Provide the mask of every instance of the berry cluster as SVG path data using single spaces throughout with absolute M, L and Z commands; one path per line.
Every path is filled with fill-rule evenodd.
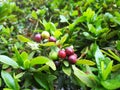
M 70 62 L 68 63 L 75 64 L 77 61 L 77 54 L 74 53 L 74 49 L 70 47 L 68 47 L 64 50 L 62 49 L 57 52 L 55 51 L 51 51 L 49 54 L 49 58 L 51 58 L 53 60 L 58 60 L 58 57 L 62 59 L 66 59 L 65 58 Z M 34 40 L 39 43 L 39 41 L 40 43 L 42 39 L 48 39 L 50 43 L 51 42 L 56 42 L 56 38 L 52 36 L 50 36 L 49 32 L 45 31 L 43 31 L 40 35 L 39 33 L 34 36 Z
M 64 50 L 60 50 L 58 53 L 59 58 L 65 59 L 67 57 L 69 62 L 72 64 L 75 64 L 77 61 L 77 54 L 75 54 L 73 49 L 74 48 L 68 47 Z
M 41 33 L 35 34 L 34 39 L 36 42 L 41 42 L 42 39 L 47 39 L 51 42 L 56 42 L 56 38 L 52 36 L 50 36 L 49 32 L 45 31 L 44 31 L 40 34 Z

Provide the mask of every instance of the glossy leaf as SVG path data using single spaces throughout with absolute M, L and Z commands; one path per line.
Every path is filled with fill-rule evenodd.
M 60 16 L 60 22 L 68 22 L 65 16 L 61 15 Z
M 2 70 L 1 75 L 7 86 L 11 89 L 15 90 L 19 90 L 19 86 L 18 88 L 13 78 L 8 72 L 3 71 Z
M 69 66 L 69 62 L 67 61 L 63 61 L 63 63 L 67 68 Z
M 97 45 L 95 43 L 93 46 L 95 59 L 96 61 L 97 66 L 100 74 L 102 73 L 101 68 L 101 61 L 104 61 L 105 60 L 104 56 Z
M 16 46 L 14 46 L 15 56 L 17 60 L 15 61 L 19 64 L 17 65 L 23 66 L 23 60 L 19 52 L 20 51 L 18 51 Z
M 31 14 L 34 19 L 38 19 L 38 17 L 35 11 L 32 11 L 32 14 Z
M 49 60 L 50 62 L 50 59 L 46 57 L 42 56 L 37 56 L 39 57 L 36 57 L 32 59 L 31 60 L 30 65 L 33 66 L 37 64 L 44 64 L 48 62 Z
M 112 70 L 112 71 L 116 71 L 120 69 L 120 64 L 115 64 L 117 65 L 113 65 Z
M 28 59 L 28 54 L 26 52 L 22 52 L 21 55 L 22 59 L 24 60 Z
M 105 66 L 103 61 L 102 60 L 101 65 L 102 69 L 101 67 L 102 72 L 102 76 L 104 80 L 106 80 L 112 69 L 112 67 L 113 61 L 109 62 L 109 63 L 106 67 L 105 69 L 104 66 Z
M 34 77 L 35 79 L 38 84 L 42 86 L 45 90 L 49 90 L 48 81 L 47 80 L 47 76 L 45 74 L 39 73 L 40 74 L 36 73 L 35 72 Z M 44 78 L 43 79 L 43 77 L 44 77 Z
M 61 37 L 59 36 L 63 34 L 59 31 L 61 30 L 55 30 L 54 35 L 57 39 L 58 38 Z
M 54 70 L 56 70 L 56 67 L 53 61 L 51 60 L 50 60 L 45 64 L 47 65 L 53 69 Z
M 92 20 L 95 14 L 95 12 L 90 8 L 89 7 L 86 11 L 86 12 L 83 13 L 83 16 L 86 16 L 86 20 L 89 22 Z
M 25 59 L 27 60 L 24 61 L 24 65 L 23 63 L 25 69 L 31 68 L 30 67 L 30 60 Z
M 3 55 L 0 55 L 0 62 L 1 62 L 8 65 L 12 66 L 14 68 L 18 68 L 19 67 L 17 63 L 12 59 L 7 56 Z
M 38 44 L 41 46 L 55 46 L 56 45 L 55 42 L 48 42 L 44 44 Z
M 81 59 L 77 61 L 77 65 L 83 64 L 87 65 L 91 65 L 91 66 L 95 65 L 95 62 L 89 60 Z
M 116 43 L 116 46 L 119 51 L 120 49 L 120 41 L 119 39 Z
M 72 66 L 73 71 L 75 76 L 83 83 L 87 86 L 90 87 L 94 87 L 94 83 L 93 82 L 87 75 L 88 74 L 86 74 L 82 71 L 76 67 L 74 66 Z
M 62 44 L 67 40 L 68 34 L 66 34 L 61 38 L 60 43 L 61 44 Z
M 118 56 L 113 52 L 109 49 L 108 48 L 108 52 L 114 57 L 114 59 L 120 62 L 120 57 Z
M 113 90 L 120 88 L 120 75 L 116 76 L 115 78 L 106 80 L 105 81 L 101 81 L 101 83 L 103 86 L 104 87 L 109 90 L 112 89 L 112 90 L 115 89 Z
M 71 68 L 72 67 L 68 67 L 62 66 L 62 69 L 65 74 L 69 76 L 70 76 L 72 71 Z
M 22 42 L 30 42 L 30 40 L 22 35 L 17 35 L 18 40 L 20 40 Z

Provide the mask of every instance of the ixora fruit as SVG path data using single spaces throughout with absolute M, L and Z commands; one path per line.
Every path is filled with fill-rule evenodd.
M 42 34 L 41 34 L 43 39 L 49 39 L 50 35 L 49 32 L 45 31 L 43 31 Z
M 56 42 L 56 38 L 52 36 L 49 37 L 49 42 Z
M 49 58 L 51 58 L 53 60 L 57 60 L 58 58 L 58 53 L 54 51 L 51 51 L 49 54 Z
M 71 64 L 75 64 L 77 62 L 77 58 L 76 55 L 72 54 L 74 55 L 70 55 L 68 58 L 68 60 Z
M 61 61 L 56 61 L 54 62 L 56 67 L 59 67 L 61 63 L 59 62 Z
M 69 47 L 68 47 L 65 49 L 66 55 L 70 56 L 70 55 L 74 54 L 74 52 L 73 48 Z
M 74 53 L 73 55 L 77 58 L 78 57 L 77 54 Z
M 66 57 L 66 53 L 65 50 L 61 50 L 58 52 L 58 56 L 63 59 Z
M 35 34 L 34 39 L 36 42 L 40 42 L 42 39 L 41 34 L 37 33 L 39 34 Z

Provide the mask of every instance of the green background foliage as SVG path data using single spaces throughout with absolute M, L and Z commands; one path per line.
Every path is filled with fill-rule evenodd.
M 87 90 L 91 89 L 92 90 L 115 90 L 120 88 L 120 74 L 119 76 L 120 68 L 120 33 L 119 29 L 120 25 L 120 0 L 2 0 L 0 3 L 0 74 L 1 72 L 0 79 L 0 90 L 22 90 L 26 89 L 55 90 L 76 90 L 80 89 Z M 64 49 L 69 46 L 74 48 L 74 52 L 78 55 L 77 61 L 75 64 L 71 64 L 68 62 L 68 58 L 63 59 L 59 58 L 57 60 L 53 60 L 49 57 L 49 53 L 52 51 L 58 52 L 59 50 Z M 35 42 L 34 37 L 35 33 L 41 33 L 44 31 L 48 31 L 51 36 L 53 36 L 57 39 L 56 43 L 50 42 L 46 39 L 39 42 Z M 55 63 L 57 61 L 61 64 L 57 66 Z

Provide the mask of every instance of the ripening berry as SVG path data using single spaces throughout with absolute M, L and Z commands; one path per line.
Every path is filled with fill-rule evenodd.
M 68 60 L 71 64 L 75 64 L 77 61 L 77 57 L 73 54 L 74 55 L 70 55 L 68 58 Z
M 50 35 L 49 32 L 45 31 L 43 31 L 42 34 L 41 34 L 43 39 L 49 39 Z
M 71 56 L 70 55 L 74 54 L 74 52 L 73 48 L 69 47 L 68 46 L 65 50 L 67 56 Z
M 61 50 L 58 52 L 58 56 L 63 59 L 66 58 L 66 54 L 65 50 Z
M 49 41 L 50 42 L 56 42 L 56 38 L 52 36 L 50 36 Z
M 41 34 L 37 33 L 39 34 L 35 34 L 34 39 L 36 42 L 40 42 L 42 39 Z

